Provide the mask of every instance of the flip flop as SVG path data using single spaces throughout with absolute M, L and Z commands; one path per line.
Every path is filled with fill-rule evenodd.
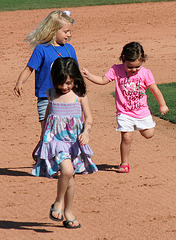
M 58 210 L 54 209 L 54 204 L 52 204 L 51 207 L 50 211 L 50 215 L 49 216 L 51 220 L 56 221 L 64 221 L 62 220 L 64 219 L 63 214 L 61 219 L 57 218 L 55 218 L 52 214 L 53 211 L 57 213 L 58 215 L 62 213 L 62 209 L 61 211 L 56 211 Z
M 72 220 L 68 220 L 64 221 L 63 222 L 64 227 L 72 229 L 76 228 L 80 228 L 81 226 L 81 224 L 80 224 L 76 226 L 72 226 L 68 223 L 73 223 L 73 225 L 76 220 L 76 217 L 75 219 L 71 221 Z
M 118 168 L 117 172 L 120 173 L 129 173 L 130 169 L 130 168 L 129 164 L 125 165 L 119 165 Z M 118 170 L 121 168 L 123 168 L 123 170 Z

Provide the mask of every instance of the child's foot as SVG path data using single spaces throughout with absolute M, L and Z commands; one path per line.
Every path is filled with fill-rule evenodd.
M 64 218 L 63 217 L 62 210 L 59 210 L 60 208 L 59 204 L 56 202 L 53 204 L 52 205 L 50 211 L 50 219 L 54 220 L 55 221 L 63 221 Z
M 71 229 L 75 228 L 79 228 L 82 226 L 80 224 L 76 225 L 75 224 L 76 220 L 77 222 L 76 217 L 75 219 L 71 221 L 72 220 L 68 220 L 64 221 L 63 222 L 64 227 L 69 228 L 73 228 Z
M 72 213 L 69 213 L 65 211 L 65 215 L 66 221 L 63 222 L 64 226 L 68 228 L 80 228 L 81 226 L 77 220 Z
M 120 164 L 118 167 L 118 168 L 117 172 L 120 173 L 129 173 L 130 169 L 130 168 L 129 164 Z

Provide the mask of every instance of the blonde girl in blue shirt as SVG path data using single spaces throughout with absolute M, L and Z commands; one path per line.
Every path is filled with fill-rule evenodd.
M 76 53 L 73 47 L 68 42 L 71 37 L 71 33 L 74 21 L 68 14 L 59 10 L 51 12 L 36 30 L 30 33 L 25 40 L 29 42 L 29 44 L 34 50 L 26 66 L 19 76 L 18 80 L 14 89 L 15 94 L 19 97 L 21 97 L 23 92 L 23 83 L 27 80 L 35 69 L 35 95 L 38 99 L 38 105 L 39 121 L 42 125 L 45 115 L 46 108 L 48 103 L 46 94 L 46 90 L 53 87 L 52 80 L 50 74 L 50 68 L 52 63 L 59 57 L 72 57 L 77 61 Z
M 48 103 L 46 92 L 48 89 L 53 87 L 52 80 L 50 75 L 50 71 L 51 65 L 58 57 L 72 57 L 77 61 L 76 53 L 72 45 L 67 42 L 71 39 L 71 34 L 73 25 L 75 21 L 70 16 L 70 12 L 68 11 L 64 12 L 59 10 L 52 12 L 48 15 L 37 29 L 29 34 L 26 39 L 25 39 L 34 50 L 27 64 L 24 69 L 20 74 L 14 89 L 15 94 L 19 97 L 21 97 L 23 92 L 23 83 L 27 80 L 35 69 L 35 95 L 37 98 L 37 105 L 39 117 L 39 121 L 42 127 L 44 120 L 46 110 Z

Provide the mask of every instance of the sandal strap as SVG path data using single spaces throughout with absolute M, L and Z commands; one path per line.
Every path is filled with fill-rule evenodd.
M 53 212 L 53 211 L 57 213 L 57 214 L 61 214 L 62 212 L 62 210 L 58 211 L 54 208 L 54 204 L 51 208 L 51 212 Z
M 72 219 L 74 220 L 67 220 L 67 223 L 72 222 L 70 223 L 74 223 L 76 220 L 76 218 Z
M 129 164 L 125 165 L 119 165 L 118 168 L 124 168 L 122 169 L 128 168 L 129 169 L 130 168 Z
M 116 170 L 120 173 L 129 173 L 130 169 L 130 168 L 129 164 L 125 164 L 127 165 L 120 165 L 118 166 L 118 170 Z M 120 171 L 120 169 L 121 169 L 121 170 Z

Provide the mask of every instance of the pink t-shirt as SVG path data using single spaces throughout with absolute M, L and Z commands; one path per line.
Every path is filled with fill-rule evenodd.
M 120 65 L 113 65 L 105 75 L 108 80 L 109 78 L 109 81 L 114 81 L 114 79 L 116 84 L 115 97 L 116 107 L 117 111 L 117 115 L 121 114 L 122 113 L 130 116 L 133 117 L 141 119 L 150 115 L 150 111 L 147 104 L 147 96 L 145 93 L 147 86 L 149 86 L 156 82 L 155 81 L 153 76 L 150 70 L 143 67 L 141 67 L 141 68 L 137 74 L 128 78 L 127 78 L 123 64 L 118 64 Z

